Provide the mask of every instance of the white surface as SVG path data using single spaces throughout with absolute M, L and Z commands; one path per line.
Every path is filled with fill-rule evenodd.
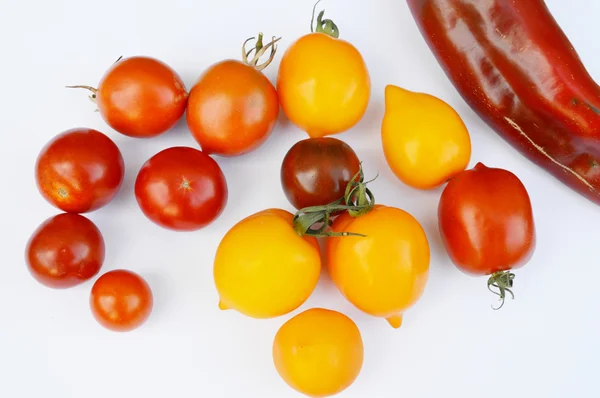
M 132 187 L 137 171 L 148 157 L 171 145 L 195 145 L 183 122 L 164 136 L 149 140 L 130 139 L 109 129 L 82 92 L 63 89 L 66 84 L 96 84 L 107 67 L 120 55 L 150 55 L 164 60 L 180 73 L 189 89 L 206 66 L 227 57 L 238 58 L 241 41 L 259 31 L 283 36 L 279 55 L 266 74 L 274 81 L 282 52 L 291 41 L 307 32 L 313 0 L 127 1 L 0 1 L 0 40 L 3 58 L 0 76 L 0 169 L 2 173 L 0 308 L 0 397 L 90 398 L 169 397 L 301 397 L 280 380 L 271 362 L 271 343 L 277 328 L 290 317 L 258 322 L 232 312 L 219 312 L 212 277 L 212 259 L 220 238 L 239 219 L 269 206 L 291 209 L 280 189 L 279 166 L 288 148 L 306 135 L 283 121 L 266 145 L 250 155 L 233 159 L 217 159 L 229 179 L 230 199 L 223 216 L 205 231 L 183 234 L 171 233 L 148 222 L 136 205 Z M 356 150 L 370 175 L 379 170 L 382 176 L 372 185 L 379 202 L 407 209 L 423 223 L 432 246 L 431 274 L 424 296 L 406 316 L 402 330 L 392 330 L 384 321 L 365 316 L 346 303 L 326 277 L 302 309 L 319 306 L 340 310 L 352 317 L 360 327 L 365 344 L 365 363 L 359 379 L 341 397 L 413 398 L 598 397 L 597 379 L 600 345 L 598 231 L 600 209 L 573 192 L 520 156 L 475 116 L 447 80 L 422 39 L 403 0 L 350 1 L 327 0 L 322 4 L 340 26 L 342 37 L 354 43 L 365 56 L 373 79 L 373 99 L 364 120 L 352 131 L 339 136 Z M 458 109 L 470 129 L 474 149 L 472 161 L 511 169 L 525 182 L 533 201 L 539 244 L 533 260 L 516 275 L 516 298 L 496 313 L 489 306 L 495 302 L 485 286 L 485 278 L 466 277 L 451 265 L 441 246 L 436 219 L 438 192 L 425 193 L 410 189 L 394 179 L 381 154 L 379 130 L 383 109 L 383 88 L 388 82 L 440 96 Z M 32 171 L 39 150 L 53 135 L 74 126 L 88 126 L 110 134 L 122 151 L 126 161 L 126 180 L 116 200 L 89 216 L 102 230 L 108 247 L 103 272 L 116 268 L 129 268 L 146 276 L 155 294 L 155 309 L 146 326 L 130 334 L 116 334 L 103 329 L 93 320 L 87 303 L 92 281 L 68 291 L 54 291 L 37 284 L 26 271 L 22 253 L 30 233 L 45 219 L 57 213 L 37 192 Z M 600 78 L 598 47 L 600 3 L 594 0 L 548 0 L 549 5 L 594 76 Z

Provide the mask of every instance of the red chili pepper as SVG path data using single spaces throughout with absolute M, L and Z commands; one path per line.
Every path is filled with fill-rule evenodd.
M 501 136 L 528 158 L 551 173 L 561 181 L 600 205 L 600 89 L 586 70 L 574 48 L 549 11 L 543 0 L 407 0 L 419 28 L 446 73 L 467 103 Z

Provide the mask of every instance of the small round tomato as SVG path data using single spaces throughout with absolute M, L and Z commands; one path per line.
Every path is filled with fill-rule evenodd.
M 138 138 L 146 138 L 159 135 L 171 129 L 183 115 L 187 101 L 187 93 L 183 82 L 177 73 L 166 64 L 154 58 L 138 56 L 118 60 L 103 76 L 97 89 L 87 86 L 69 86 L 73 88 L 85 88 L 93 92 L 91 97 L 97 104 L 102 118 L 115 130 L 125 135 Z
M 188 126 L 193 136 L 201 146 L 204 152 L 224 156 L 238 156 L 256 149 L 269 137 L 275 126 L 279 111 L 277 92 L 272 84 L 261 71 L 266 65 L 259 65 L 245 58 L 245 62 L 234 60 L 226 60 L 212 65 L 200 78 L 190 92 L 186 115 Z M 259 35 L 260 52 L 270 47 L 274 49 L 267 64 L 272 60 L 275 52 L 274 41 L 262 48 L 262 37 Z M 243 54 L 247 54 L 244 48 Z
M 142 325 L 150 316 L 153 306 L 153 295 L 150 287 L 146 281 L 136 273 L 126 270 L 113 270 L 102 275 L 93 285 L 90 297 L 90 304 L 93 316 L 103 326 L 113 331 L 123 332 L 130 331 Z
M 373 210 L 359 217 L 353 217 L 348 213 L 344 213 L 336 219 L 332 226 L 333 232 L 358 234 L 363 236 L 329 237 L 326 242 L 327 264 L 333 281 L 345 297 L 359 309 L 373 316 L 386 318 L 392 327 L 397 328 L 401 326 L 403 313 L 421 297 L 428 279 L 430 260 L 430 250 L 428 240 L 420 223 L 408 213 L 400 209 L 375 204 Z
M 228 194 L 226 179 L 219 166 L 210 156 L 198 150 L 187 147 L 172 147 L 159 152 L 145 163 L 138 174 L 135 185 L 135 194 L 139 205 L 144 214 L 155 223 L 165 228 L 181 231 L 190 231 L 202 228 L 214 221 L 221 213 L 226 205 Z
M 30 272 L 37 281 L 48 287 L 60 289 L 73 287 L 90 279 L 98 273 L 103 263 L 105 256 L 105 244 L 101 233 L 94 223 L 85 217 L 78 214 L 68 213 L 63 213 L 47 219 L 38 227 L 29 240 L 26 249 L 26 261 Z
M 487 287 L 497 289 L 503 304 L 506 293 L 512 294 L 514 274 L 510 271 L 524 266 L 533 254 L 535 247 L 536 235 L 531 202 L 527 190 L 517 176 L 507 170 L 496 168 L 489 168 L 479 162 L 474 169 L 465 171 L 452 178 L 442 193 L 438 209 L 439 229 L 446 249 L 453 263 L 463 272 L 473 275 L 490 275 Z
M 319 137 L 341 133 L 351 128 L 361 120 L 369 103 L 371 87 L 370 76 L 362 55 L 352 44 L 338 38 L 337 28 L 330 20 L 322 21 L 322 13 L 317 20 L 317 28 L 315 32 L 301 37 L 286 50 L 281 62 L 277 82 L 277 89 L 280 103 L 284 112 L 290 121 L 313 137 Z M 326 29 L 332 26 L 336 28 Z
M 412 92 L 390 84 L 385 91 L 386 111 L 382 126 L 382 142 L 385 158 L 395 175 L 409 186 L 420 189 L 431 189 L 439 187 L 455 175 L 465 170 L 471 158 L 471 144 L 469 132 L 457 112 L 444 101 L 428 94 Z
M 337 394 L 349 388 L 359 375 L 363 365 L 364 349 L 361 333 L 357 326 L 349 317 L 336 311 L 314 308 L 303 312 L 290 319 L 278 330 L 273 343 L 273 359 L 277 372 L 288 385 L 297 391 L 311 397 L 325 397 Z
M 293 214 L 279 209 L 269 209 L 255 214 L 244 219 L 231 228 L 221 241 L 214 259 L 214 280 L 220 299 L 219 305 L 222 310 L 233 309 L 247 316 L 260 319 L 277 317 L 287 314 L 302 305 L 310 296 L 318 283 L 321 267 L 321 257 L 317 240 L 312 237 L 298 235 L 293 226 Z
M 338 200 L 344 196 L 347 185 L 360 171 L 360 162 L 356 154 L 349 145 L 335 138 L 327 137 L 320 138 L 310 138 L 299 142 L 290 149 L 283 160 L 281 171 L 281 181 L 284 192 L 290 202 L 295 208 L 300 209 L 311 206 L 319 206 L 328 204 Z
M 93 129 L 81 128 L 75 128 L 64 132 L 53 138 L 42 150 L 37 159 L 36 168 L 36 179 L 38 188 L 45 199 L 63 211 L 81 213 L 89 212 L 99 209 L 112 200 L 121 187 L 124 175 L 124 163 L 122 155 L 115 143 L 107 136 Z

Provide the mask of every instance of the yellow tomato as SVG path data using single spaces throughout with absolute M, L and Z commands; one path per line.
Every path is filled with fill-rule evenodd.
M 291 319 L 282 326 L 275 337 L 273 345 L 273 358 L 276 369 L 287 384 L 296 390 L 311 397 L 327 397 L 341 392 L 349 387 L 357 378 L 362 368 L 364 352 L 362 339 L 359 329 L 351 319 L 339 312 L 316 308 L 304 312 Z
M 320 275 L 321 263 L 319 247 L 315 237 L 301 237 L 293 230 L 292 213 L 278 209 L 269 209 L 248 217 L 237 224 L 225 235 L 218 248 L 214 262 L 214 281 L 220 297 L 220 309 L 233 309 L 252 318 L 271 318 L 286 314 L 294 310 L 306 301 L 316 287 Z
M 471 142 L 467 128 L 455 110 L 439 98 L 426 94 L 412 92 L 389 84 L 385 91 L 386 108 L 382 128 L 382 140 L 385 157 L 389 165 L 397 177 L 409 186 L 420 189 L 432 189 L 438 187 L 455 175 L 465 170 L 469 163 L 471 155 Z
M 355 218 L 346 213 L 337 218 L 332 227 L 333 231 L 358 233 L 366 236 L 349 236 L 328 238 L 326 245 L 327 262 L 331 277 L 344 296 L 359 309 L 371 315 L 386 318 L 395 329 L 401 326 L 403 313 L 415 303 L 421 296 L 428 278 L 430 258 L 430 251 L 426 234 L 417 220 L 405 211 L 396 208 L 376 205 L 374 209 L 365 215 Z
M 371 88 L 369 74 L 363 58 L 357 49 L 349 42 L 332 37 L 324 33 L 312 33 L 302 37 L 290 46 L 282 58 L 277 81 L 277 89 L 281 106 L 290 121 L 308 133 L 309 137 L 319 137 L 341 133 L 351 128 L 363 117 L 369 102 Z

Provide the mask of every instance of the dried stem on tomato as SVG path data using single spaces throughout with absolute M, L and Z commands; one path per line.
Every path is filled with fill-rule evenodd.
M 502 308 L 505 302 L 506 294 L 508 292 L 513 300 L 515 296 L 512 290 L 513 285 L 513 281 L 515 278 L 515 274 L 509 271 L 498 271 L 500 272 L 493 273 L 488 280 L 488 289 L 493 293 L 498 296 L 501 302 L 500 306 L 496 308 L 492 306 L 493 310 L 498 310 Z
M 258 38 L 253 37 L 249 38 L 243 43 L 242 50 L 242 60 L 245 64 L 250 66 L 259 71 L 264 70 L 274 59 L 277 49 L 276 43 L 282 39 L 273 37 L 271 41 L 265 45 L 263 43 L 263 34 L 262 32 L 258 34 Z M 270 49 L 269 59 L 261 64 L 258 64 L 260 58 Z M 247 51 L 247 45 L 251 40 L 256 40 L 254 47 Z M 250 59 L 251 54 L 254 53 L 254 56 Z
M 375 204 L 375 198 L 373 194 L 366 186 L 374 180 L 365 182 L 363 170 L 361 165 L 358 173 L 351 180 L 347 186 L 343 197 L 327 205 L 307 207 L 299 210 L 295 215 L 293 220 L 295 231 L 301 236 L 305 235 L 317 237 L 358 236 L 364 237 L 365 235 L 348 232 L 336 232 L 327 230 L 332 224 L 332 217 L 341 211 L 346 211 L 353 217 L 359 217 L 371 211 Z

